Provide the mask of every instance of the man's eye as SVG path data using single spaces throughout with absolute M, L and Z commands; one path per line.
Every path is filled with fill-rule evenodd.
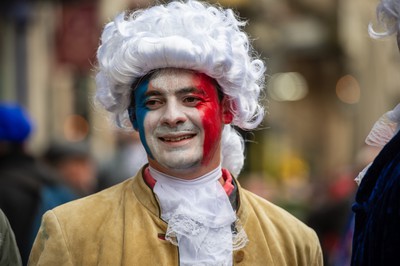
M 186 105 L 193 106 L 197 105 L 201 100 L 201 99 L 197 97 L 193 97 L 191 96 L 189 97 L 185 97 L 183 100 L 183 101 Z
M 159 100 L 150 99 L 145 102 L 145 106 L 149 109 L 153 110 L 158 108 L 162 106 L 162 102 Z

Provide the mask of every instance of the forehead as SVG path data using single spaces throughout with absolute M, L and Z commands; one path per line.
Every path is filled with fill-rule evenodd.
M 184 88 L 195 88 L 201 90 L 203 90 L 211 85 L 214 87 L 212 79 L 203 74 L 194 71 L 182 69 L 176 69 L 166 68 L 158 71 L 150 77 L 149 82 L 149 90 L 173 91 L 178 90 Z
M 163 69 L 156 72 L 150 79 L 150 84 L 149 88 L 164 90 L 170 90 L 176 88 L 180 88 L 190 86 L 196 86 L 198 82 L 199 78 L 199 74 L 195 72 L 189 70 L 181 69 L 171 69 Z

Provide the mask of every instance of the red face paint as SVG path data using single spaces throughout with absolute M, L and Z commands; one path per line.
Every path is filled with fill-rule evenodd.
M 223 124 L 223 119 L 222 108 L 220 100 L 218 99 L 218 95 L 215 83 L 211 78 L 204 74 L 198 74 L 198 88 L 203 90 L 205 94 L 206 100 L 198 105 L 196 107 L 200 114 L 204 131 L 203 158 L 202 165 L 207 164 L 217 150 L 220 140 L 222 132 Z

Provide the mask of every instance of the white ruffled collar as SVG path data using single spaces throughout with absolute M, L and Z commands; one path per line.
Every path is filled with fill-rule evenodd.
M 232 232 L 231 226 L 238 220 L 228 197 L 219 180 L 222 176 L 221 165 L 207 174 L 193 180 L 185 180 L 170 176 L 160 172 L 149 166 L 149 173 L 156 181 L 153 191 L 159 199 L 161 210 L 161 218 L 168 222 L 168 227 L 165 238 L 175 245 L 179 246 L 180 262 L 181 266 L 190 265 L 232 265 L 232 255 L 234 247 L 237 249 L 243 247 L 247 242 L 247 237 L 242 228 L 239 232 Z M 243 244 L 239 246 L 233 243 L 238 241 Z

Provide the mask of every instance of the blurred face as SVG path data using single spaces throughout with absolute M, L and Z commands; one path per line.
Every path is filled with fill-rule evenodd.
M 96 167 L 93 161 L 87 158 L 71 158 L 64 160 L 58 164 L 58 169 L 66 182 L 68 184 L 77 192 L 81 195 L 87 195 L 94 192 L 95 187 L 97 182 L 96 177 Z
M 142 82 L 135 91 L 134 95 L 136 108 L 134 126 L 138 130 L 149 157 L 149 164 L 156 169 L 173 176 L 189 179 L 197 177 L 212 170 L 220 164 L 220 140 L 224 123 L 230 123 L 231 116 L 220 103 L 214 81 L 206 75 L 185 70 L 177 69 L 165 69 L 154 75 L 149 81 Z

